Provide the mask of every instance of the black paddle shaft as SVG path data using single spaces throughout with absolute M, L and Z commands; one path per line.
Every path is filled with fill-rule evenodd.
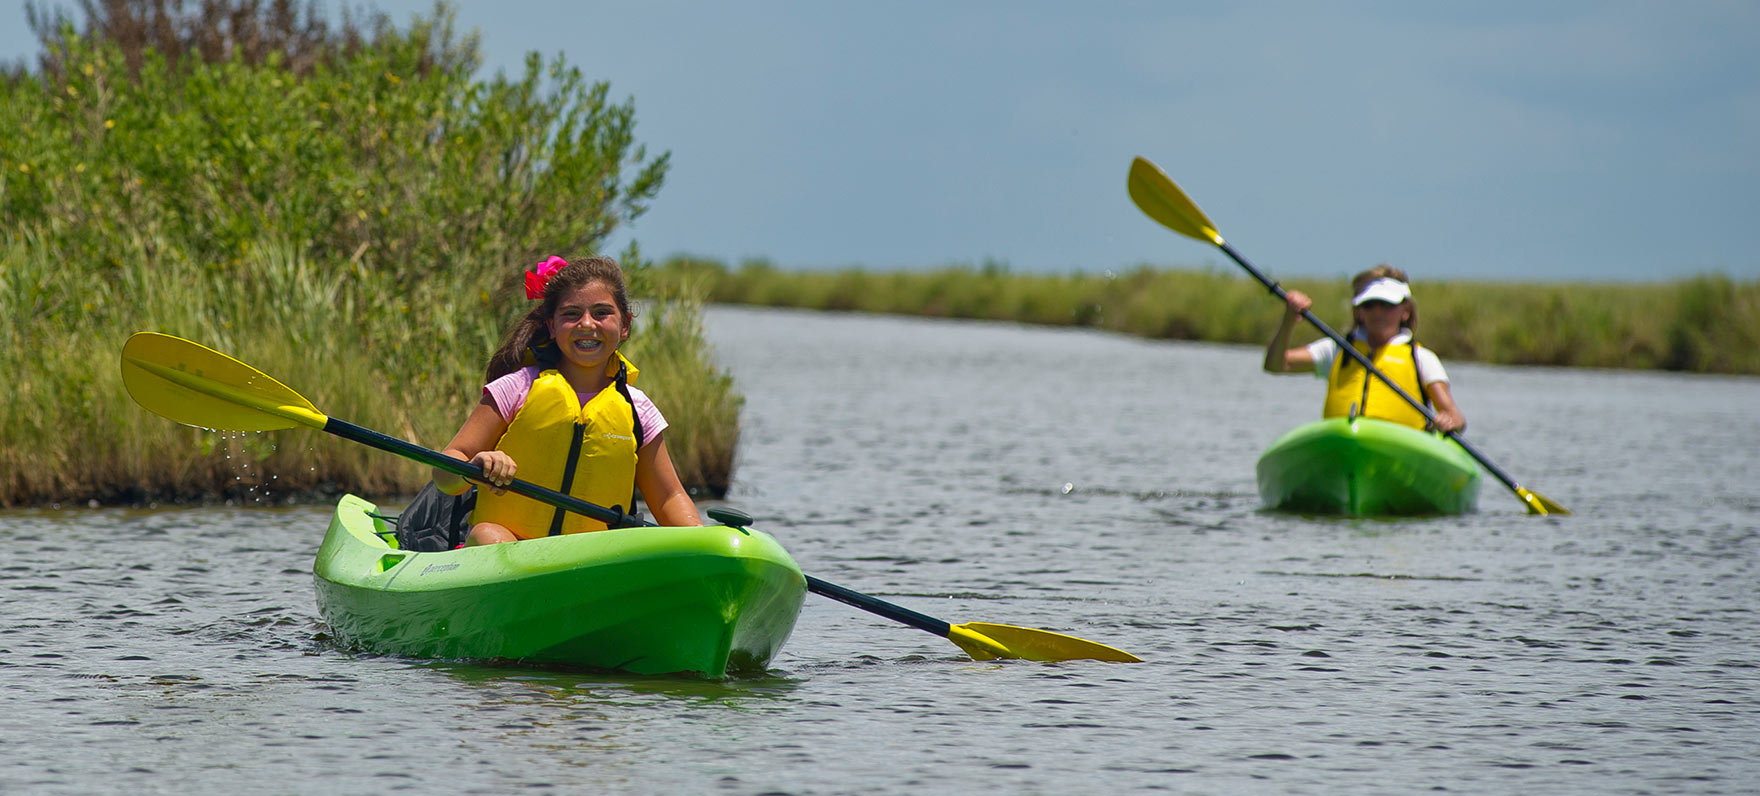
M 1381 380 L 1433 424 L 1437 417 L 1427 406 L 1412 396 L 1385 374 L 1374 367 L 1368 357 L 1308 310 L 1303 309 L 1301 316 L 1338 344 L 1342 351 L 1351 356 L 1369 372 Z M 1521 489 L 1517 483 L 1463 438 L 1454 429 L 1443 433 L 1456 442 L 1484 467 L 1509 488 L 1520 493 Z M 1270 279 L 1227 243 L 1216 244 L 1238 264 L 1269 289 L 1272 294 L 1287 303 L 1287 291 L 1278 283 Z
M 832 584 L 809 575 L 805 577 L 810 591 L 872 613 L 948 638 L 951 632 L 949 623 L 934 618 L 891 603 Z
M 487 483 L 480 466 L 329 416 L 324 427 L 326 432 L 421 462 L 455 474 Z M 514 478 L 506 488 L 518 494 L 604 522 L 611 528 L 639 527 L 652 524 L 614 508 L 606 508 L 542 486 Z

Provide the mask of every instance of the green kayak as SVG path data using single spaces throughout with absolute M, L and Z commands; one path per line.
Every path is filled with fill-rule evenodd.
M 1281 510 L 1363 516 L 1457 514 L 1474 511 L 1482 479 L 1479 465 L 1459 444 L 1445 436 L 1379 420 L 1335 418 L 1301 425 L 1276 440 L 1260 458 L 1256 467 L 1259 492 L 1265 507 Z
M 619 529 L 436 552 L 396 550 L 393 531 L 371 503 L 349 494 L 339 502 L 313 567 L 318 607 L 338 641 L 375 653 L 449 659 L 508 659 L 647 674 L 689 674 L 717 680 L 731 671 L 762 671 L 790 634 L 804 598 L 806 580 L 794 560 L 772 536 L 749 529 L 723 527 Z

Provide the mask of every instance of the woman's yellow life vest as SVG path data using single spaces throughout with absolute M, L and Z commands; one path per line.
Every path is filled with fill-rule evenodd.
M 1371 374 L 1347 352 L 1339 351 L 1334 358 L 1328 380 L 1328 386 L 1322 417 L 1368 417 L 1397 423 L 1422 430 L 1429 424 L 1425 416 L 1386 384 L 1383 380 Z M 1384 345 L 1380 350 L 1369 356 L 1376 369 L 1397 383 L 1410 395 L 1421 400 L 1428 406 L 1430 402 L 1421 385 L 1415 355 L 1417 344 L 1409 340 L 1404 343 Z M 1368 355 L 1366 341 L 1352 339 L 1351 344 Z
M 582 405 L 576 392 L 557 369 L 541 371 L 527 397 L 495 447 L 512 457 L 517 467 L 516 477 L 598 505 L 622 510 L 633 508 L 639 426 L 626 386 L 639 372 L 618 354 L 619 370 L 613 382 Z M 559 534 L 605 530 L 605 523 L 513 493 L 495 494 L 493 489 L 479 488 L 471 523 L 495 522 L 523 539 Z

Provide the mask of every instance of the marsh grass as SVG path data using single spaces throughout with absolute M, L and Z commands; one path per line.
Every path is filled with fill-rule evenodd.
M 86 306 L 45 311 L 58 301 L 33 288 L 67 278 L 63 263 L 8 250 L 0 264 L 0 310 L 18 321 L 0 325 L 0 370 L 14 375 L 9 393 L 0 394 L 0 426 L 8 430 L 0 450 L 0 504 L 125 503 L 228 500 L 301 501 L 344 491 L 381 495 L 409 494 L 428 478 L 426 467 L 307 428 L 244 436 L 179 426 L 152 414 L 129 399 L 121 381 L 117 352 L 132 331 L 157 330 L 198 341 L 253 365 L 306 396 L 324 413 L 436 449 L 442 448 L 477 398 L 485 357 L 504 331 L 483 290 L 458 289 L 418 313 L 383 297 L 368 279 L 334 281 L 290 246 L 252 248 L 243 263 L 257 278 L 236 283 L 186 282 L 162 272 L 136 268 L 128 284 L 89 295 Z M 700 296 L 676 290 L 638 299 L 640 317 L 627 353 L 644 371 L 639 383 L 668 414 L 668 443 L 682 478 L 699 494 L 721 494 L 731 479 L 740 401 L 702 339 Z M 35 293 L 44 312 L 33 314 L 15 299 Z M 150 296 L 147 302 L 119 301 L 111 293 Z
M 725 494 L 733 476 L 734 455 L 740 436 L 740 412 L 744 399 L 737 393 L 731 376 L 716 363 L 701 326 L 702 296 L 698 286 L 676 285 L 648 290 L 651 299 L 641 302 L 626 354 L 642 372 L 636 385 L 649 394 L 663 410 L 669 425 L 665 433 L 667 447 L 681 478 L 693 493 L 718 497 Z
M 764 261 L 748 261 L 733 269 L 713 260 L 678 256 L 662 264 L 657 277 L 703 285 L 711 302 L 997 320 L 1097 328 L 1149 338 L 1264 344 L 1280 322 L 1281 303 L 1256 281 L 1229 270 L 1138 268 L 1120 273 L 1018 274 L 997 263 L 919 271 L 874 272 L 858 269 L 789 272 Z M 1722 275 L 1702 275 L 1675 281 L 1635 284 L 1505 283 L 1415 280 L 1420 340 L 1446 358 L 1508 364 L 1668 370 L 1760 375 L 1760 282 L 1738 282 Z M 1316 316 L 1341 333 L 1350 327 L 1347 278 L 1331 280 L 1289 279 L 1282 284 L 1313 296 Z M 1321 337 L 1310 329 L 1297 332 L 1296 342 Z
M 149 329 L 188 338 L 245 361 L 307 396 L 324 413 L 432 448 L 443 448 L 480 394 L 484 362 L 514 318 L 526 310 L 518 273 L 544 256 L 594 254 L 608 233 L 642 213 L 663 182 L 668 156 L 649 157 L 633 137 L 633 105 L 608 103 L 608 88 L 562 62 L 529 57 L 523 75 L 474 80 L 475 44 L 451 39 L 449 8 L 437 5 L 438 19 L 416 20 L 407 31 L 381 26 L 371 37 L 290 70 L 281 52 L 183 59 L 61 30 L 42 71 L 0 81 L 0 368 L 11 388 L 0 393 L 0 505 L 217 499 L 281 501 L 347 491 L 379 496 L 411 493 L 428 479 L 426 467 L 310 429 L 238 436 L 178 426 L 135 406 L 122 386 L 117 354 L 130 333 Z M 647 309 L 629 350 L 645 373 L 641 385 L 667 413 L 669 446 L 686 482 L 710 494 L 727 488 L 740 403 L 701 339 L 700 296 L 676 285 L 656 286 L 634 246 L 621 254 L 633 296 Z

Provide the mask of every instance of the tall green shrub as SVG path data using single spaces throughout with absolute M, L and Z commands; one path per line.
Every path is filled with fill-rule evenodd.
M 287 49 L 218 58 L 176 57 L 62 29 L 40 71 L 0 82 L 0 367 L 18 386 L 0 398 L 0 504 L 70 500 L 240 495 L 271 482 L 283 495 L 314 489 L 407 492 L 426 479 L 425 468 L 337 441 L 243 440 L 177 427 L 134 407 L 121 389 L 116 352 L 134 330 L 156 330 L 188 337 L 253 363 L 305 393 L 326 412 L 437 448 L 444 445 L 475 399 L 485 360 L 512 319 L 525 310 L 518 273 L 544 256 L 594 254 L 610 233 L 642 214 L 663 183 L 669 156 L 649 156 L 634 136 L 634 108 L 563 61 L 529 56 L 519 76 L 475 79 L 475 43 L 452 38 L 450 9 L 401 30 L 381 26 L 370 41 L 351 38 L 292 69 Z M 713 376 L 691 294 L 653 297 L 643 354 Z M 737 426 L 738 400 L 725 380 L 706 378 L 649 390 L 665 409 Z M 684 446 L 681 471 L 726 474 L 733 451 Z M 649 289 L 645 264 L 634 246 L 622 258 L 638 299 Z M 669 439 L 697 433 L 675 420 Z

